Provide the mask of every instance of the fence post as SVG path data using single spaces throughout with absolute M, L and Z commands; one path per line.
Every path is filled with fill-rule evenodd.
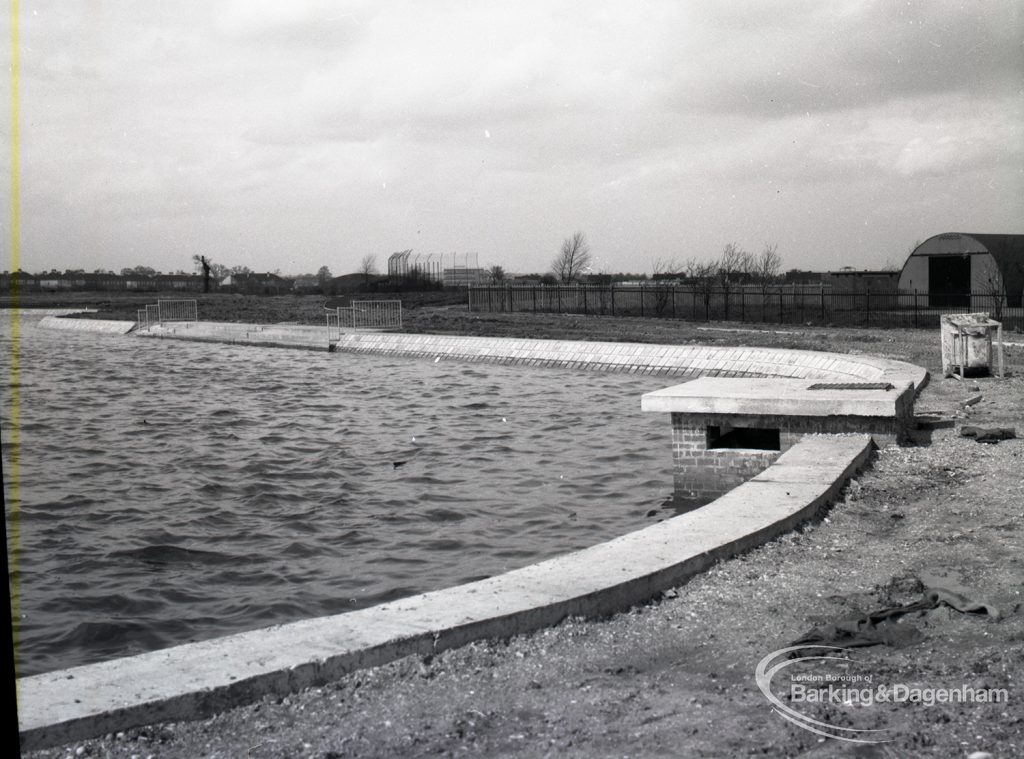
M 645 292 L 642 283 L 639 287 L 640 312 L 640 316 L 643 317 L 645 316 L 644 300 L 644 296 Z
M 584 315 L 588 315 L 587 291 L 586 287 L 583 285 L 583 309 Z
M 780 286 L 779 293 L 779 324 L 784 323 L 784 312 L 783 310 L 784 306 L 783 302 L 784 294 L 784 288 Z
M 615 315 L 615 286 L 613 282 L 609 286 L 611 315 L 614 317 Z
M 870 326 L 870 292 L 866 290 L 865 295 L 865 327 Z
M 824 289 L 823 283 L 819 283 L 820 308 L 821 316 L 821 320 L 822 324 L 826 324 L 826 311 Z
M 675 287 L 673 284 L 670 289 L 672 306 L 672 318 L 675 319 L 677 318 L 676 313 L 676 292 Z

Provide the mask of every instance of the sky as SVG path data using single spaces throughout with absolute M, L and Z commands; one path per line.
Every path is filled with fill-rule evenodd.
M 371 254 L 383 270 L 391 253 L 408 249 L 521 273 L 548 271 L 563 239 L 580 230 L 588 236 L 595 272 L 650 272 L 654 266 L 717 257 L 729 242 L 754 253 L 775 244 L 785 269 L 877 268 L 902 262 L 916 243 L 942 232 L 1024 233 L 1024 6 L 1019 0 L 926 1 L 604 0 L 417 0 L 176 0 L 168 3 L 131 0 L 21 0 L 19 5 L 20 263 L 28 271 L 149 266 L 163 271 L 192 270 L 192 255 L 259 271 L 347 273 Z M 6 143 L 12 147 L 10 67 L 2 92 Z M 3 245 L 11 260 L 11 211 L 5 202 Z M 2 31 L 11 53 L 10 10 Z M 3 171 L 11 175 L 11 151 L 4 151 Z

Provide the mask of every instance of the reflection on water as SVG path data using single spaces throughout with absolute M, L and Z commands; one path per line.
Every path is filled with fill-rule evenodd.
M 667 383 L 661 378 L 410 360 L 46 331 L 28 317 L 23 320 L 20 389 L 22 514 L 20 546 L 11 546 L 11 566 L 21 585 L 20 674 L 30 674 L 309 617 L 336 613 L 489 576 L 637 529 L 668 513 L 660 508 L 671 491 L 670 426 L 664 415 L 640 413 L 639 395 Z M 2 315 L 4 467 L 10 460 L 10 322 Z

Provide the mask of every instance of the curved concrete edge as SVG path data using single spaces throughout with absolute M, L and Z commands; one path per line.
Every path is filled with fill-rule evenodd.
M 138 336 L 156 339 L 169 339 L 186 340 L 191 342 L 212 343 L 253 347 L 283 348 L 287 349 L 317 351 L 326 352 L 332 350 L 327 342 L 316 343 L 301 341 L 294 341 L 263 339 L 253 339 L 241 337 L 234 338 L 226 336 L 222 337 L 188 335 L 190 336 L 173 335 L 142 332 L 137 332 Z
M 210 343 L 319 351 L 328 351 L 332 349 L 328 340 L 325 327 L 294 325 L 261 325 L 245 323 L 213 322 L 181 322 L 153 326 L 136 332 L 136 336 L 157 339 L 174 339 Z
M 23 678 L 18 683 L 21 739 L 24 750 L 40 748 L 147 724 L 200 718 L 272 694 L 281 695 L 335 680 L 355 670 L 378 665 L 406 656 L 438 652 L 484 638 L 506 638 L 549 626 L 571 616 L 601 617 L 630 607 L 682 583 L 716 563 L 769 541 L 813 516 L 835 498 L 850 476 L 865 463 L 873 447 L 866 435 L 810 435 L 782 455 L 768 470 L 704 507 L 598 545 L 488 579 L 340 615 L 297 622 L 82 667 Z
M 771 377 L 877 382 L 890 382 L 898 388 L 912 383 L 918 393 L 928 382 L 928 370 L 909 363 L 876 357 L 792 349 L 631 343 L 394 333 L 342 334 L 334 349 L 344 352 L 537 366 L 550 366 L 682 376 Z
M 41 317 L 49 315 L 56 316 L 64 316 L 72 314 L 89 313 L 96 313 L 99 309 L 91 308 L 36 308 L 22 307 L 15 309 L 9 308 L 0 308 L 0 313 L 9 313 L 16 310 L 21 318 L 32 317 Z
M 120 334 L 126 334 L 135 328 L 137 322 L 118 320 L 81 319 L 71 319 L 53 315 L 46 315 L 40 321 L 38 325 L 45 328 L 86 332 Z
M 675 376 L 765 377 L 880 382 L 890 382 L 897 387 L 913 384 L 917 393 L 928 383 L 928 370 L 912 364 L 878 357 L 791 349 L 631 343 L 380 332 L 343 333 L 335 343 L 328 343 L 324 327 L 308 325 L 265 325 L 213 322 L 194 322 L 155 326 L 135 333 L 140 337 L 184 339 L 195 341 L 395 356 L 544 367 L 554 367 Z

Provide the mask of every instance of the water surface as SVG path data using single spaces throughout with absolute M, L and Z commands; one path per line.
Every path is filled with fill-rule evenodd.
M 666 415 L 640 413 L 640 394 L 666 384 L 665 378 L 205 344 L 45 330 L 30 316 L 22 321 L 20 378 L 21 494 L 20 538 L 8 554 L 20 588 L 19 675 L 26 675 L 309 617 L 338 613 L 503 572 L 649 525 L 672 491 L 670 425 Z M 11 458 L 10 317 L 2 316 L 3 468 Z

